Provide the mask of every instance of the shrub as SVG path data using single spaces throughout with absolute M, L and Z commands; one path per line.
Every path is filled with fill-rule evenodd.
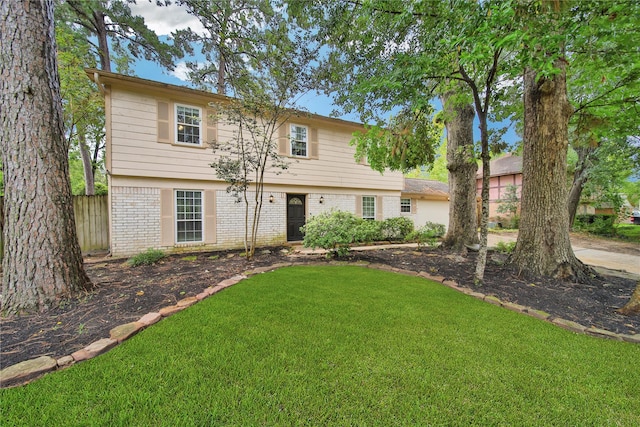
M 501 253 L 507 254 L 511 254 L 515 248 L 516 244 L 516 242 L 507 242 L 499 241 L 496 246 L 496 250 Z
M 349 245 L 354 242 L 359 225 L 364 221 L 353 214 L 352 213 L 338 210 L 333 210 L 321 213 L 310 218 L 309 220 L 302 228 L 304 235 L 303 245 L 314 249 L 318 247 L 328 250 L 339 256 L 345 256 L 349 251 Z
M 381 229 L 381 222 L 373 220 L 360 220 L 355 229 L 354 238 L 355 243 L 365 242 L 369 243 L 370 242 L 383 240 Z
M 615 215 L 590 215 L 577 215 L 574 224 L 574 229 L 598 235 L 607 236 L 611 236 L 615 235 L 615 222 L 616 218 Z
M 408 234 L 405 240 L 414 242 L 418 243 L 418 247 L 425 246 L 435 246 L 440 238 L 445 234 L 445 227 L 443 224 L 439 224 L 431 222 L 427 222 L 425 225 L 419 228 Z
M 149 248 L 149 249 L 142 253 L 138 254 L 131 258 L 127 261 L 130 266 L 135 267 L 142 265 L 151 265 L 156 263 L 161 259 L 165 257 L 165 255 L 163 251 L 156 249 Z
M 392 218 L 388 218 L 381 223 L 380 230 L 382 239 L 391 240 L 403 240 L 407 236 L 414 231 L 414 225 L 412 220 L 407 217 L 396 217 Z

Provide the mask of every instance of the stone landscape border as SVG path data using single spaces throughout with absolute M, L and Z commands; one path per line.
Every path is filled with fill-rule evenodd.
M 110 330 L 110 336 L 94 342 L 70 355 L 64 356 L 57 359 L 49 356 L 42 356 L 15 364 L 0 370 L 0 388 L 14 387 L 26 384 L 49 372 L 67 368 L 78 362 L 92 358 L 104 353 L 142 330 L 175 313 L 183 310 L 198 302 L 211 296 L 254 275 L 296 265 L 327 265 L 327 262 L 307 261 L 279 263 L 269 266 L 256 268 L 224 280 L 213 286 L 208 287 L 194 297 L 187 297 L 170 306 L 164 307 L 157 312 L 147 313 L 136 321 L 117 326 Z M 435 276 L 423 271 L 417 272 L 377 263 L 337 261 L 330 261 L 330 265 L 347 265 L 371 268 L 401 274 L 420 277 L 440 283 L 455 290 L 497 306 L 543 320 L 575 333 L 588 334 L 596 337 L 636 343 L 640 343 L 640 334 L 631 335 L 619 334 L 593 327 L 587 327 L 572 321 L 553 316 L 548 313 L 510 302 L 505 302 L 492 295 L 487 295 L 458 285 L 455 281 L 447 280 L 442 276 Z

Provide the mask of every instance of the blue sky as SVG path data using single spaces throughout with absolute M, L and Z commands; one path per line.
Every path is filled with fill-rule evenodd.
M 142 15 L 150 29 L 154 30 L 159 36 L 167 36 L 177 29 L 190 27 L 195 30 L 202 28 L 197 19 L 187 13 L 185 8 L 174 4 L 168 7 L 158 7 L 152 3 L 143 0 L 131 5 L 132 13 Z M 174 71 L 170 72 L 157 64 L 149 61 L 139 60 L 134 67 L 136 76 L 147 79 L 182 86 L 193 86 L 186 80 L 186 67 L 183 60 L 179 61 Z M 303 109 L 315 114 L 329 116 L 334 109 L 333 101 L 326 95 L 315 93 L 307 93 L 301 97 L 297 104 Z M 511 144 L 521 139 L 511 127 L 502 139 Z M 342 119 L 359 122 L 359 117 L 354 114 L 338 116 Z M 476 118 L 474 128 L 474 136 L 475 140 L 480 140 L 478 122 Z M 434 104 L 436 109 L 441 109 L 441 104 L 436 100 Z

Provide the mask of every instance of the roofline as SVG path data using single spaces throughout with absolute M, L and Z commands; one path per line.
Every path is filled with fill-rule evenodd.
M 85 72 L 90 80 L 97 84 L 100 91 L 104 96 L 105 90 L 104 85 L 115 83 L 133 87 L 147 87 L 155 88 L 164 92 L 178 92 L 200 98 L 207 98 L 215 101 L 228 103 L 234 100 L 235 98 L 197 89 L 155 81 L 134 76 L 130 76 L 106 71 L 93 68 L 86 68 Z M 353 128 L 356 130 L 363 130 L 365 126 L 361 123 L 355 122 L 337 118 L 328 117 L 313 113 L 306 112 L 301 110 L 291 110 L 294 115 L 315 121 L 328 122 L 337 125 Z

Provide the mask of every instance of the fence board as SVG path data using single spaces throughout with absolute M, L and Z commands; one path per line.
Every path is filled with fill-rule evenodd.
M 109 250 L 108 221 L 108 195 L 101 195 L 99 196 L 73 196 L 73 203 L 76 225 L 76 231 L 81 249 L 83 253 Z M 0 260 L 2 257 L 4 248 L 3 243 L 2 224 L 4 216 L 0 214 Z M 4 202 L 3 197 L 0 197 L 0 213 L 4 213 Z

